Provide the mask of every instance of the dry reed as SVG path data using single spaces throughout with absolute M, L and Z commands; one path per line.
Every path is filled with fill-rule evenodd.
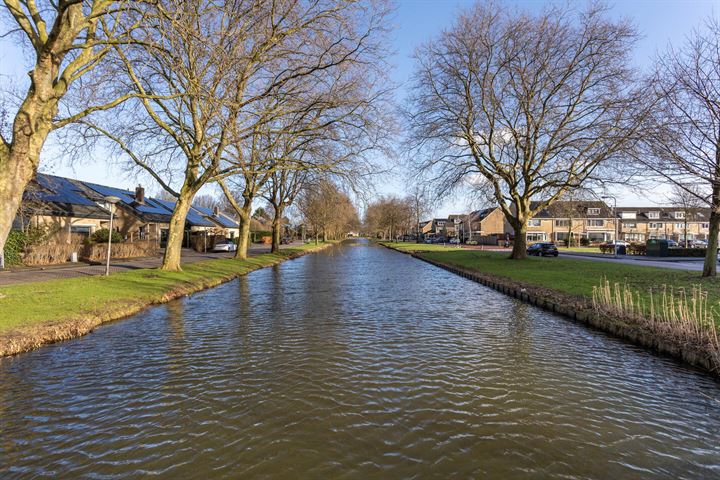
M 599 286 L 594 286 L 592 294 L 593 307 L 597 312 L 612 315 L 616 315 L 639 324 L 661 337 L 682 345 L 688 345 L 706 352 L 710 355 L 715 368 L 720 369 L 720 343 L 718 339 L 716 319 L 720 318 L 720 311 L 717 305 L 711 305 L 708 299 L 708 295 L 701 285 L 694 285 L 689 292 L 684 288 L 676 288 L 664 285 L 655 290 L 649 289 L 647 298 L 643 298 L 640 291 L 631 289 L 627 284 L 613 283 L 603 277 Z

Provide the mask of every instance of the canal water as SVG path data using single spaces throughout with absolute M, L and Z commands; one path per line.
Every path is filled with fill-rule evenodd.
M 91 335 L 0 361 L 0 478 L 79 478 L 120 479 L 153 476 L 176 479 L 247 478 L 326 478 L 643 479 L 720 479 L 720 385 L 708 376 L 523 303 L 402 254 L 360 241 L 252 273 L 238 280 L 97 329 Z

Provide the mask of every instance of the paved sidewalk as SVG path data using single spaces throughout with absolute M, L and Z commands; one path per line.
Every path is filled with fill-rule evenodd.
M 0 270 L 0 286 L 4 286 L 66 278 L 101 275 L 105 274 L 105 265 L 88 264 L 89 263 L 71 263 L 41 267 L 10 269 L 4 271 Z M 111 261 L 111 273 L 123 271 L 147 268 L 156 268 L 161 265 L 162 257 L 147 257 L 131 259 L 119 259 Z M 209 259 L 230 258 L 234 257 L 234 252 L 209 253 L 200 253 L 193 250 L 184 248 L 182 252 L 182 263 L 187 264 Z M 264 245 L 251 245 L 248 251 L 248 255 L 256 255 L 269 252 L 271 247 Z

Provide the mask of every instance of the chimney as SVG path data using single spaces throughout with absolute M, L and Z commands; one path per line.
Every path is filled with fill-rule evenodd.
M 138 185 L 135 190 L 135 203 L 140 204 L 140 205 L 144 204 L 144 188 L 140 185 Z
M 220 210 L 218 206 L 214 206 L 213 209 L 213 215 L 215 216 L 219 216 L 220 212 Z

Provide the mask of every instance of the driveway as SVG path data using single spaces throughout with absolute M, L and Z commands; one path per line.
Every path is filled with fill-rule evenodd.
M 11 285 L 66 278 L 103 275 L 105 271 L 105 264 L 97 265 L 85 263 L 69 263 L 42 267 L 11 269 L 0 271 L 0 286 Z M 131 259 L 118 259 L 111 261 L 111 273 L 130 270 L 159 267 L 162 262 L 162 256 L 156 257 L 147 257 Z M 182 252 L 182 263 L 187 264 L 209 259 L 226 258 L 232 258 L 235 254 L 226 252 L 218 253 L 202 253 L 189 249 L 184 248 Z M 270 246 L 252 244 L 248 250 L 248 255 L 257 255 L 270 252 Z

